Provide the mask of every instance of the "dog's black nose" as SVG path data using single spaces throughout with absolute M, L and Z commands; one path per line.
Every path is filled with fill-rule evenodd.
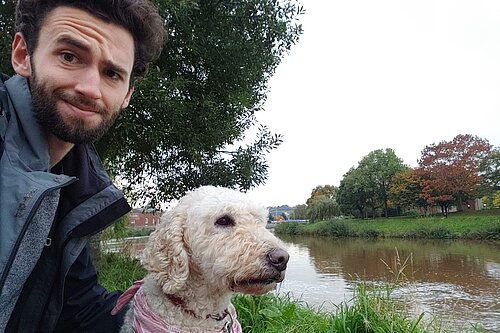
M 284 271 L 286 269 L 288 260 L 289 260 L 289 253 L 284 250 L 280 248 L 277 248 L 273 249 L 268 253 L 268 257 L 269 261 L 276 269 L 280 271 Z

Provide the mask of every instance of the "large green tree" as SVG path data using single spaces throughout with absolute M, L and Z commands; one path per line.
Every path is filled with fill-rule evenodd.
M 367 193 L 369 194 L 367 203 L 372 209 L 374 211 L 378 208 L 383 208 L 385 216 L 388 217 L 388 203 L 389 189 L 396 175 L 401 172 L 407 169 L 400 158 L 395 154 L 394 150 L 388 148 L 384 150 L 380 149 L 371 152 L 360 161 L 358 167 L 362 185 Z
M 123 112 L 114 129 L 96 145 L 107 167 L 117 178 L 133 200 L 148 201 L 151 206 L 180 197 L 188 190 L 204 184 L 220 185 L 247 190 L 267 180 L 266 154 L 281 143 L 281 136 L 270 132 L 264 125 L 258 124 L 254 114 L 262 109 L 268 90 L 268 82 L 281 60 L 298 40 L 303 29 L 297 20 L 303 9 L 293 0 L 243 0 L 239 1 L 187 0 L 157 0 L 158 7 L 168 26 L 169 38 L 160 58 L 137 86 L 130 107 Z M 12 73 L 10 62 L 4 49 L 11 41 L 13 9 L 11 1 L 0 2 L 1 71 Z M 257 134 L 251 138 L 244 137 L 250 128 L 257 128 Z
M 377 209 L 383 208 L 385 216 L 388 216 L 389 189 L 396 175 L 407 169 L 401 160 L 392 149 L 388 148 L 384 150 L 380 149 L 371 152 L 366 156 L 363 157 L 356 168 L 351 168 L 344 176 L 340 183 L 338 195 L 338 200 L 343 211 L 348 214 L 353 214 L 356 210 L 366 217 L 369 210 L 374 217 Z
M 337 195 L 337 201 L 343 214 L 346 215 L 350 215 L 358 217 L 367 217 L 367 210 L 366 210 L 368 198 L 368 193 L 365 191 L 359 170 L 353 167 L 342 177 Z

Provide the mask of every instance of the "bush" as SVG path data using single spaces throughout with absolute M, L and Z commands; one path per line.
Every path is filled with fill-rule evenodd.
M 451 231 L 447 229 L 444 227 L 437 227 L 435 228 L 430 230 L 428 237 L 428 238 L 435 239 L 449 239 L 456 238 Z
M 374 229 L 368 229 L 360 232 L 358 236 L 360 237 L 369 238 L 377 238 L 383 235 L 382 234 L 382 233 Z
M 465 236 L 465 238 L 472 239 L 489 240 L 493 240 L 495 241 L 500 240 L 500 223 L 496 223 L 485 230 L 472 232 L 468 232 Z
M 296 235 L 300 232 L 298 232 L 299 227 L 300 227 L 298 223 L 281 223 L 276 226 L 275 231 L 276 234 L 281 234 Z

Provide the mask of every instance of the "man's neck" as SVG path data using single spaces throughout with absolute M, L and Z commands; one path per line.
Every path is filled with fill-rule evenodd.
M 50 164 L 51 168 L 61 161 L 69 151 L 73 148 L 74 144 L 72 143 L 66 142 L 58 138 L 53 135 L 48 135 L 47 140 L 49 148 L 50 160 Z

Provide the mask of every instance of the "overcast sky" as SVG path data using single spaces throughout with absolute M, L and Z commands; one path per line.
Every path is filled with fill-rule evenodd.
M 257 115 L 260 122 L 268 126 L 272 132 L 283 134 L 284 143 L 268 156 L 269 174 L 268 183 L 250 191 L 252 197 L 268 206 L 287 204 L 291 206 L 305 203 L 314 187 L 328 184 L 338 186 L 344 174 L 370 152 L 377 149 L 392 148 L 405 164 L 415 167 L 425 145 L 452 140 L 457 134 L 472 134 L 488 140 L 493 146 L 500 146 L 500 1 L 420 0 L 416 1 L 358 0 L 301 0 L 306 12 L 300 18 L 304 31 L 298 43 L 283 60 L 270 82 L 270 90 L 264 111 Z

